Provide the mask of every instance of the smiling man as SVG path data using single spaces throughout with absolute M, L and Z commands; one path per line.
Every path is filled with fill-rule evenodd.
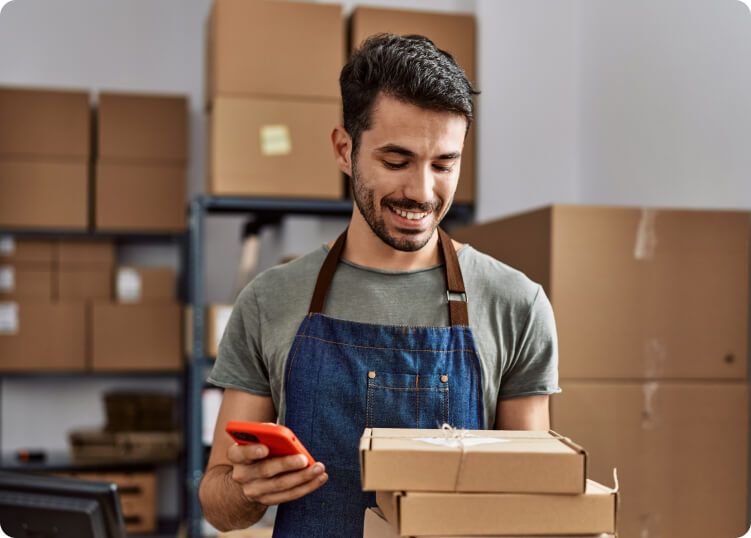
M 457 186 L 465 137 L 473 117 L 473 87 L 452 57 L 421 36 L 380 35 L 365 41 L 340 74 L 344 122 L 330 135 L 338 167 L 351 178 L 355 202 L 349 227 L 337 240 L 297 260 L 262 273 L 238 297 L 209 380 L 225 390 L 210 458 L 200 492 L 206 518 L 221 530 L 244 528 L 258 520 L 269 505 L 279 505 L 274 531 L 274 537 L 361 537 L 365 507 L 375 506 L 374 495 L 360 490 L 358 442 L 365 427 L 434 428 L 446 423 L 459 428 L 548 429 L 548 395 L 558 391 L 556 334 L 551 306 L 542 289 L 519 272 L 486 255 L 451 240 L 438 226 L 450 208 Z M 235 446 L 223 430 L 229 420 L 285 423 L 318 461 L 309 467 L 299 456 L 269 457 L 266 446 Z

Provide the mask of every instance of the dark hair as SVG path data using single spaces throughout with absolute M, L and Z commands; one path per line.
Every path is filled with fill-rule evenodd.
M 466 116 L 468 130 L 473 118 L 473 107 L 472 96 L 478 94 L 462 69 L 448 52 L 438 49 L 432 41 L 424 36 L 414 35 L 401 36 L 392 34 L 379 34 L 370 37 L 355 51 L 349 61 L 343 68 L 340 75 L 340 85 L 343 108 L 344 127 L 353 141 L 353 155 L 359 144 L 361 133 L 369 128 L 373 106 L 378 94 L 382 93 L 423 108 L 440 111 L 454 112 Z

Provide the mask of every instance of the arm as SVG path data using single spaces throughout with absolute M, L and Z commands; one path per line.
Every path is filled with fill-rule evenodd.
M 228 421 L 274 422 L 277 417 L 271 397 L 259 396 L 238 390 L 226 389 L 215 428 L 213 444 L 206 471 L 199 489 L 199 498 L 206 518 L 213 526 L 222 531 L 247 528 L 258 521 L 264 514 L 268 505 L 281 503 L 298 498 L 316 489 L 325 483 L 327 476 L 321 463 L 306 468 L 307 462 L 300 456 L 275 457 L 264 459 L 269 451 L 262 445 L 238 446 L 224 430 Z
M 550 430 L 549 407 L 549 395 L 535 395 L 529 396 L 499 400 L 497 405 L 495 429 L 502 430 Z

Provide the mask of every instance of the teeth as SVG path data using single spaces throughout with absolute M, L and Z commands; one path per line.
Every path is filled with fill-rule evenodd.
M 394 208 L 394 211 L 399 215 L 410 220 L 418 220 L 423 218 L 429 213 L 419 213 L 409 212 Z

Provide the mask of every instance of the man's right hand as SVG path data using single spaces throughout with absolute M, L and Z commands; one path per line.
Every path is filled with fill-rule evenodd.
M 290 501 L 300 498 L 314 491 L 326 483 L 328 476 L 322 463 L 318 462 L 308 467 L 307 457 L 301 455 L 268 457 L 268 448 L 260 442 L 248 445 L 233 445 L 227 448 L 227 457 L 232 465 L 231 478 L 241 486 L 243 493 L 248 500 L 268 506 Z

